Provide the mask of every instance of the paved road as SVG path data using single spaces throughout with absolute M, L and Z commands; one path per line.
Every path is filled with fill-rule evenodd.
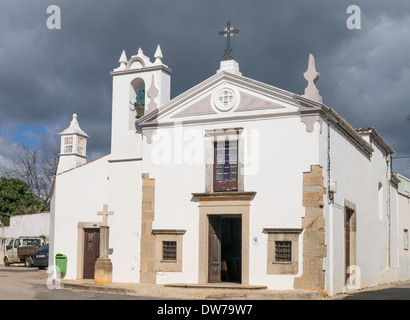
M 0 266 L 0 300 L 161 300 L 160 298 L 156 298 L 141 296 L 120 295 L 100 293 L 85 291 L 78 291 L 62 289 L 49 289 L 47 285 L 48 275 L 47 270 L 39 270 L 36 268 L 27 268 L 21 265 L 11 265 L 10 267 Z M 407 284 L 379 290 L 370 290 L 346 296 L 342 300 L 410 300 L 410 283 L 405 283 Z
M 358 293 L 347 296 L 342 300 L 410 300 L 410 283 L 405 285 L 395 286 L 395 287 L 378 290 L 372 290 Z
M 120 295 L 89 292 L 77 291 L 61 289 L 49 289 L 47 285 L 47 281 L 49 274 L 47 274 L 47 270 L 40 270 L 36 268 L 27 268 L 21 265 L 12 265 L 8 267 L 0 266 L 0 300 L 144 300 L 153 299 L 152 297 L 136 296 Z

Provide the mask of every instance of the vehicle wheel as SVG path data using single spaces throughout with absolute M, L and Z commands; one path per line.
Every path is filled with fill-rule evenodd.
M 31 257 L 27 257 L 25 261 L 25 266 L 28 267 L 32 267 L 33 265 L 33 259 Z
M 6 267 L 10 266 L 10 263 L 7 257 L 4 257 L 4 262 L 5 266 L 8 266 Z
M 41 266 L 39 266 L 38 269 L 43 270 L 47 267 Z

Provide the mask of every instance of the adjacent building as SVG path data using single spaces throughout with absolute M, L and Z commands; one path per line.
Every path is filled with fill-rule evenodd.
M 399 181 L 398 190 L 398 214 L 399 224 L 398 228 L 399 240 L 400 271 L 400 280 L 404 281 L 410 279 L 410 258 L 409 241 L 410 219 L 410 179 L 403 176 L 397 173 L 397 177 Z

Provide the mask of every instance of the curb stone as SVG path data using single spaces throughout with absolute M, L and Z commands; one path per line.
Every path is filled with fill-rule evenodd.
M 141 295 L 153 297 L 160 299 L 167 299 L 212 300 L 318 300 L 320 297 L 320 293 L 313 291 L 284 291 L 262 290 L 236 290 L 231 288 L 224 290 L 215 290 L 215 288 L 210 288 L 204 293 L 195 297 L 195 295 L 191 295 L 183 297 L 174 295 L 171 298 L 170 294 L 165 295 L 156 291 L 150 292 L 142 292 L 137 289 L 132 289 L 115 285 L 96 285 L 92 283 L 77 283 L 61 281 L 60 286 L 64 289 L 99 292 L 115 294 L 132 295 Z M 196 293 L 195 288 L 190 288 L 188 287 L 184 289 L 185 293 L 190 292 Z
M 124 294 L 128 295 L 133 294 L 136 292 L 134 290 L 126 289 L 127 288 L 113 287 L 97 286 L 85 284 L 81 284 L 67 283 L 61 282 L 60 285 L 62 289 L 80 290 L 85 291 L 94 291 L 107 293 L 120 294 Z
M 308 291 L 304 292 L 289 292 L 273 291 L 271 292 L 257 292 L 235 293 L 227 293 L 215 294 L 207 296 L 206 299 L 227 300 L 316 300 L 320 298 L 320 292 L 312 292 Z

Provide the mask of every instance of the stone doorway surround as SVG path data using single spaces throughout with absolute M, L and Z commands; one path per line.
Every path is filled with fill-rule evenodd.
M 199 238 L 198 251 L 199 255 L 198 262 L 198 284 L 208 284 L 208 251 L 209 253 L 208 242 L 209 222 L 208 215 L 240 215 L 242 220 L 242 253 L 241 257 L 242 261 L 241 282 L 244 286 L 249 284 L 249 221 L 249 216 L 251 201 L 257 192 L 220 192 L 216 193 L 191 193 L 195 198 L 199 199 Z
M 99 229 L 102 224 L 101 222 L 78 222 L 77 243 L 77 279 L 83 279 L 84 256 L 84 233 L 85 235 L 84 229 Z
M 355 282 L 356 275 L 354 274 L 356 265 L 356 254 L 357 250 L 356 235 L 357 230 L 356 223 L 356 204 L 345 199 L 344 202 L 344 218 L 345 224 L 344 229 L 344 235 L 345 239 L 344 243 L 345 247 L 344 250 L 345 278 L 345 290 L 347 285 L 358 284 L 351 282 Z M 348 243 L 349 247 L 346 249 L 346 238 L 348 238 Z

